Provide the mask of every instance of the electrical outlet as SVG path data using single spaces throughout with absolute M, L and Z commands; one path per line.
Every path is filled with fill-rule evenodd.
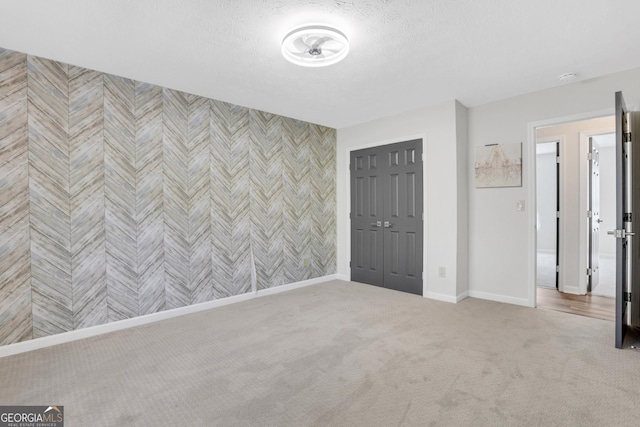
M 307 258 L 303 258 L 303 265 L 304 267 L 308 267 L 309 265 L 309 259 Z
M 444 266 L 440 266 L 439 269 L 439 277 L 441 278 L 445 278 L 446 276 L 446 268 Z

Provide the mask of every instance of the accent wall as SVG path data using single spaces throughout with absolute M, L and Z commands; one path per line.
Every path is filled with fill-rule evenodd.
M 0 49 L 0 345 L 41 337 L 333 274 L 336 270 L 336 133 L 333 129 L 24 54 Z

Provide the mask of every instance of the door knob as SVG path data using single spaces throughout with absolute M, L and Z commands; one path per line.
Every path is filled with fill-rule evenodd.
M 393 224 L 388 221 L 385 221 L 384 223 L 384 227 L 387 228 L 392 228 L 393 226 Z
M 378 222 L 373 222 L 371 223 L 371 227 L 380 227 L 382 226 L 382 222 L 380 221 L 376 221 Z
M 598 218 L 596 221 L 597 223 L 601 223 L 604 222 L 604 221 Z

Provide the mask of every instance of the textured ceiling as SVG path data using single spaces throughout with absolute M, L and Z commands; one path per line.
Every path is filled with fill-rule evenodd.
M 95 0 L 39 1 L 10 0 L 1 2 L 0 47 L 23 52 L 303 120 L 339 128 L 455 99 L 470 107 L 519 94 L 560 85 L 558 75 L 569 71 L 577 72 L 582 80 L 640 66 L 640 24 L 640 1 L 636 0 L 317 0 L 190 0 L 178 1 L 142 0 Z M 340 63 L 326 68 L 301 68 L 286 61 L 280 54 L 280 39 L 293 27 L 311 22 L 335 24 L 351 41 L 350 55 Z

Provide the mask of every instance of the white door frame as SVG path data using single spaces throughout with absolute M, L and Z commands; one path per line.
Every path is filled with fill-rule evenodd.
M 536 265 L 537 249 L 536 216 L 537 208 L 536 197 L 537 193 L 536 184 L 536 128 L 592 119 L 609 116 L 615 113 L 613 104 L 612 107 L 607 109 L 570 115 L 530 122 L 527 125 L 527 158 L 530 159 L 530 166 L 522 184 L 531 189 L 528 193 L 528 198 L 527 202 L 530 207 L 527 220 L 528 226 L 527 244 L 529 251 L 528 264 L 528 305 L 532 307 L 537 307 L 536 292 Z

